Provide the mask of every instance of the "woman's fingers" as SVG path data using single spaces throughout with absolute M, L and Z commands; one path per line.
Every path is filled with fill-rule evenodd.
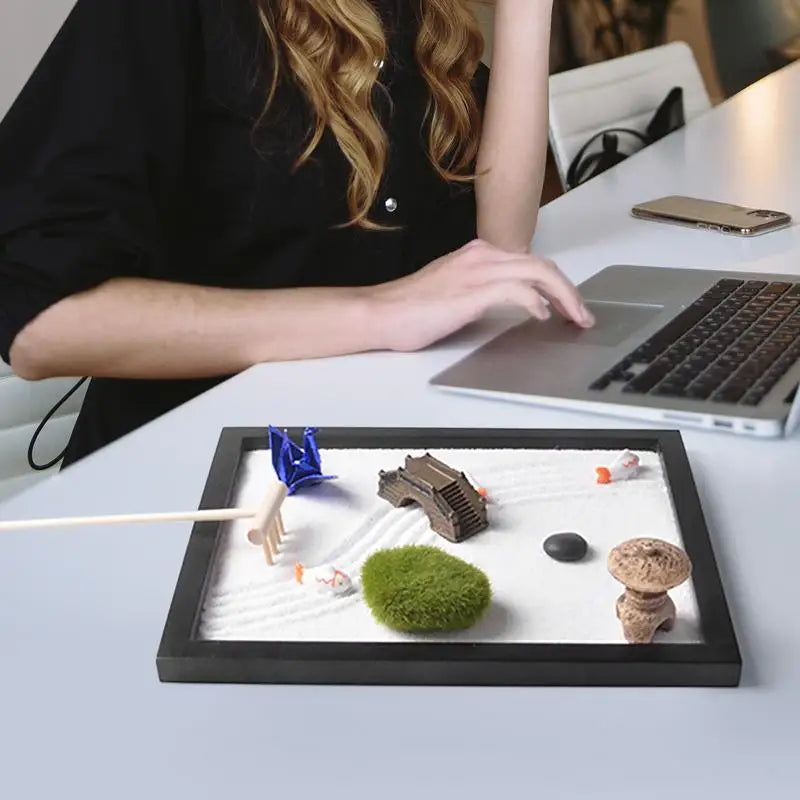
M 569 312 L 565 309 L 557 298 L 546 296 L 546 299 L 550 305 L 556 309 L 560 315 L 567 319 L 571 318 Z
M 503 254 L 499 257 L 493 256 L 476 265 L 467 278 L 467 284 L 477 289 L 499 282 L 523 282 L 531 285 L 544 294 L 553 305 L 562 315 L 583 327 L 591 327 L 594 323 L 594 318 L 584 304 L 579 292 L 551 260 L 536 257 L 513 254 Z
M 579 291 L 558 268 L 555 263 L 547 259 L 540 259 L 544 268 L 541 280 L 534 281 L 534 285 L 548 297 L 560 310 L 562 314 L 582 327 L 590 327 L 594 325 L 595 319 L 584 303 Z
M 484 285 L 467 293 L 463 296 L 470 305 L 470 320 L 479 319 L 491 307 L 503 305 L 515 305 L 524 308 L 533 316 L 541 320 L 549 319 L 551 314 L 540 293 L 529 284 L 523 281 L 507 280 Z
M 596 318 L 579 297 L 577 309 L 574 304 L 570 306 L 564 304 L 560 297 L 554 294 L 552 296 L 547 290 L 543 289 L 541 291 L 547 299 L 558 311 L 562 316 L 573 321 L 576 324 L 583 328 L 591 328 L 596 324 Z

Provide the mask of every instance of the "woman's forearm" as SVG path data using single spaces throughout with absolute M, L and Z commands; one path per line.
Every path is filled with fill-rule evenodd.
M 346 288 L 259 290 L 232 290 L 139 279 L 114 279 L 92 290 L 66 298 L 45 310 L 18 334 L 11 349 L 11 366 L 20 376 L 33 380 L 62 376 L 85 376 L 144 379 L 213 377 L 233 374 L 260 362 L 330 356 L 377 348 L 377 338 L 368 308 L 368 298 L 363 290 Z
M 496 0 L 492 65 L 480 148 L 477 161 L 478 177 L 476 185 L 478 235 L 497 247 L 516 252 L 527 252 L 535 231 L 543 184 L 547 152 L 548 130 L 548 83 L 552 0 Z

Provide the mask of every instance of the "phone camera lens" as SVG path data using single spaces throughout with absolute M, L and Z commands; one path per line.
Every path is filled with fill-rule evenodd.
M 773 218 L 779 216 L 779 214 L 773 211 L 763 209 L 759 209 L 751 212 L 750 213 L 754 216 L 762 218 Z

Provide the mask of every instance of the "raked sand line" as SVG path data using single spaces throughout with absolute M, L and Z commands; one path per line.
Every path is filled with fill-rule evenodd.
M 613 496 L 630 491 L 633 487 L 636 492 L 656 489 L 661 493 L 668 493 L 663 484 L 662 476 L 643 476 L 630 481 L 613 483 L 606 485 L 597 484 L 596 479 L 589 481 L 559 481 L 553 484 L 543 483 L 536 480 L 516 483 L 499 483 L 495 486 L 486 483 L 485 487 L 490 499 L 504 497 L 524 491 L 529 493 L 529 499 L 541 499 L 541 496 L 559 498 L 564 492 L 585 494 L 595 499 L 601 492 L 603 497 Z
M 594 495 L 594 490 L 563 490 L 559 492 L 550 492 L 540 495 L 536 493 L 519 491 L 514 489 L 507 489 L 500 492 L 493 493 L 489 496 L 494 499 L 496 508 L 527 502 L 546 503 L 557 501 L 574 500 L 582 498 L 592 501 L 596 499 Z M 624 501 L 625 493 L 625 487 L 614 488 L 603 486 L 597 490 L 605 492 L 604 500 L 617 500 Z M 669 493 L 657 485 L 647 487 L 637 486 L 637 493 L 638 497 L 650 492 L 661 497 L 669 497 Z
M 212 629 L 202 633 L 203 638 L 216 641 L 233 640 L 264 640 L 268 631 L 276 627 L 319 618 L 330 615 L 352 611 L 354 606 L 360 602 L 358 595 L 339 598 L 339 603 L 336 608 L 331 608 L 323 613 L 316 611 L 304 611 L 277 619 L 258 619 L 250 620 L 246 624 Z
M 243 634 L 266 630 L 277 625 L 321 617 L 347 610 L 362 600 L 358 594 L 336 598 L 329 603 L 324 609 L 316 608 L 306 608 L 279 616 L 261 615 L 253 614 L 244 619 L 238 619 L 233 622 L 227 621 L 223 624 L 215 624 L 203 625 L 201 629 L 202 638 L 215 640 L 224 639 L 241 639 Z
M 392 512 L 396 510 L 388 504 L 381 506 L 377 504 L 366 513 L 364 518 L 346 538 L 338 543 L 324 556 L 328 563 L 340 560 L 342 556 L 359 543 L 368 535 L 374 535 L 376 530 L 381 530 L 385 527 L 393 525 L 395 521 Z
M 209 608 L 204 613 L 201 629 L 203 637 L 208 639 L 235 638 L 234 634 L 256 628 L 260 629 L 280 624 L 304 619 L 317 618 L 342 611 L 361 600 L 360 592 L 344 597 L 330 597 L 324 595 L 297 597 L 297 591 L 305 592 L 301 587 L 291 586 L 287 592 L 265 604 L 261 598 L 254 598 L 256 603 L 250 603 L 253 598 L 248 597 L 232 610 L 221 612 L 217 609 Z M 404 536 L 391 546 L 399 546 L 412 537 L 414 543 L 426 543 L 434 541 L 439 536 L 429 530 L 423 532 L 423 537 L 415 536 L 413 529 L 409 529 Z
M 538 470 L 525 470 L 493 471 L 489 479 L 482 481 L 479 474 L 473 473 L 474 479 L 488 490 L 492 489 L 496 491 L 515 486 L 570 486 L 576 488 L 604 488 L 597 484 L 595 467 L 577 475 L 574 470 L 567 472 L 562 472 L 549 471 L 544 474 Z M 644 465 L 644 468 L 634 480 L 635 484 L 648 483 L 660 483 L 662 478 L 660 470 Z
M 215 630 L 245 627 L 252 624 L 273 622 L 277 623 L 292 619 L 299 613 L 303 613 L 318 616 L 342 606 L 346 599 L 358 599 L 357 595 L 335 597 L 312 597 L 300 587 L 296 587 L 297 594 L 289 595 L 279 603 L 263 604 L 250 608 L 242 608 L 221 616 L 211 616 L 204 621 L 204 629 Z
M 263 581 L 249 583 L 217 593 L 211 591 L 206 598 L 206 609 L 233 603 L 241 603 L 246 598 L 270 599 L 285 593 L 288 588 L 294 586 L 294 564 L 283 566 L 278 563 L 273 568 L 266 569 Z M 340 557 L 327 556 L 320 559 L 319 564 L 332 563 L 344 570 L 359 560 L 359 550 L 372 550 L 388 539 L 390 545 L 400 537 L 406 528 L 423 527 L 426 523 L 424 519 L 418 520 L 396 516 L 385 515 L 374 531 L 366 530 L 361 526 L 361 541 L 356 541 L 354 537 L 350 537 L 350 552 L 343 552 Z M 293 580 L 287 584 L 288 576 Z
M 366 536 L 373 536 L 380 533 L 386 528 L 392 527 L 397 521 L 391 515 L 391 508 L 379 514 L 368 514 L 366 519 L 358 525 L 356 529 L 327 556 L 328 560 L 322 560 L 318 563 L 328 563 L 339 560 L 338 554 L 347 552 L 351 548 L 357 546 Z M 281 553 L 279 553 L 274 573 L 271 569 L 265 571 L 264 578 L 257 581 L 252 581 L 224 591 L 214 596 L 219 597 L 230 597 L 234 598 L 240 594 L 245 594 L 255 589 L 263 589 L 267 587 L 285 571 L 289 570 L 292 577 L 294 572 L 294 560 L 289 564 L 281 564 Z M 287 540 L 291 540 L 293 533 L 291 529 L 286 531 Z M 256 553 L 255 547 L 252 553 Z M 281 580 L 281 586 L 285 582 Z M 232 533 L 228 535 L 236 535 Z
M 214 607 L 213 603 L 205 609 L 203 620 L 203 631 L 206 638 L 220 635 L 218 631 L 243 630 L 255 626 L 281 623 L 302 618 L 317 617 L 342 610 L 347 604 L 342 603 L 346 598 L 311 595 L 299 586 L 289 585 L 279 594 L 274 594 L 266 603 L 260 594 L 252 593 L 240 599 L 235 608 L 226 610 Z M 431 532 L 425 528 L 423 519 L 423 525 L 416 524 L 405 529 L 400 526 L 395 527 L 396 538 L 388 544 L 395 547 L 397 543 L 409 540 L 430 540 Z M 354 602 L 360 600 L 359 593 L 349 596 Z
M 340 558 L 340 562 L 352 571 L 363 563 L 369 555 L 377 550 L 397 547 L 408 541 L 415 542 L 423 537 L 429 529 L 428 519 L 417 509 L 397 509 L 398 513 L 394 517 L 395 525 L 376 540 L 364 540 L 350 552 Z M 333 563 L 329 557 L 325 557 L 322 563 Z
M 282 583 L 279 589 L 271 592 L 255 590 L 238 596 L 234 606 L 229 602 L 212 599 L 204 606 L 203 621 L 212 624 L 224 621 L 231 624 L 244 615 L 252 614 L 258 617 L 270 617 L 278 613 L 284 618 L 283 610 L 289 607 L 292 611 L 302 607 L 310 611 L 314 609 L 323 611 L 329 608 L 333 611 L 338 609 L 339 598 L 313 594 L 293 583 Z M 407 541 L 415 543 L 423 543 L 431 541 L 436 534 L 419 525 L 414 525 L 404 532 L 400 527 L 394 540 L 388 546 L 397 546 Z M 356 590 L 360 582 L 356 570 L 351 570 Z
M 283 581 L 280 586 L 251 586 L 245 590 L 238 589 L 235 597 L 231 597 L 229 592 L 208 598 L 204 606 L 203 621 L 210 624 L 224 620 L 230 622 L 249 614 L 267 618 L 288 606 L 293 610 L 301 606 L 322 611 L 328 608 L 335 611 L 340 598 L 308 595 L 307 590 L 293 584 L 286 585 Z M 399 546 L 406 543 L 422 543 L 430 541 L 436 536 L 427 526 L 427 519 L 407 519 L 400 518 L 374 542 L 371 536 L 368 542 L 362 542 L 361 553 L 352 554 L 350 560 L 342 563 L 347 565 L 351 574 L 357 572 L 352 566 L 358 566 L 373 550 Z M 306 594 L 301 598 L 297 598 L 297 589 Z M 281 620 L 288 617 L 283 614 Z M 354 580 L 359 579 L 353 574 Z

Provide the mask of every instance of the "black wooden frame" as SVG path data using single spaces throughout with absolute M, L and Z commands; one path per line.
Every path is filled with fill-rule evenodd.
M 427 685 L 591 685 L 614 686 L 737 686 L 741 677 L 741 657 L 696 487 L 680 434 L 676 431 L 610 430 L 410 429 L 334 428 L 321 430 L 316 437 L 321 448 L 405 448 L 411 451 L 441 448 L 627 449 L 659 452 L 687 552 L 693 564 L 693 577 L 704 639 L 702 644 L 561 644 L 412 642 L 394 643 L 207 641 L 197 637 L 200 609 L 223 525 L 209 521 L 194 524 L 157 654 L 158 676 L 163 682 Z M 265 429 L 226 428 L 222 431 L 199 508 L 217 508 L 229 505 L 241 459 L 247 451 L 269 447 Z M 303 430 L 289 429 L 290 436 L 299 441 Z

